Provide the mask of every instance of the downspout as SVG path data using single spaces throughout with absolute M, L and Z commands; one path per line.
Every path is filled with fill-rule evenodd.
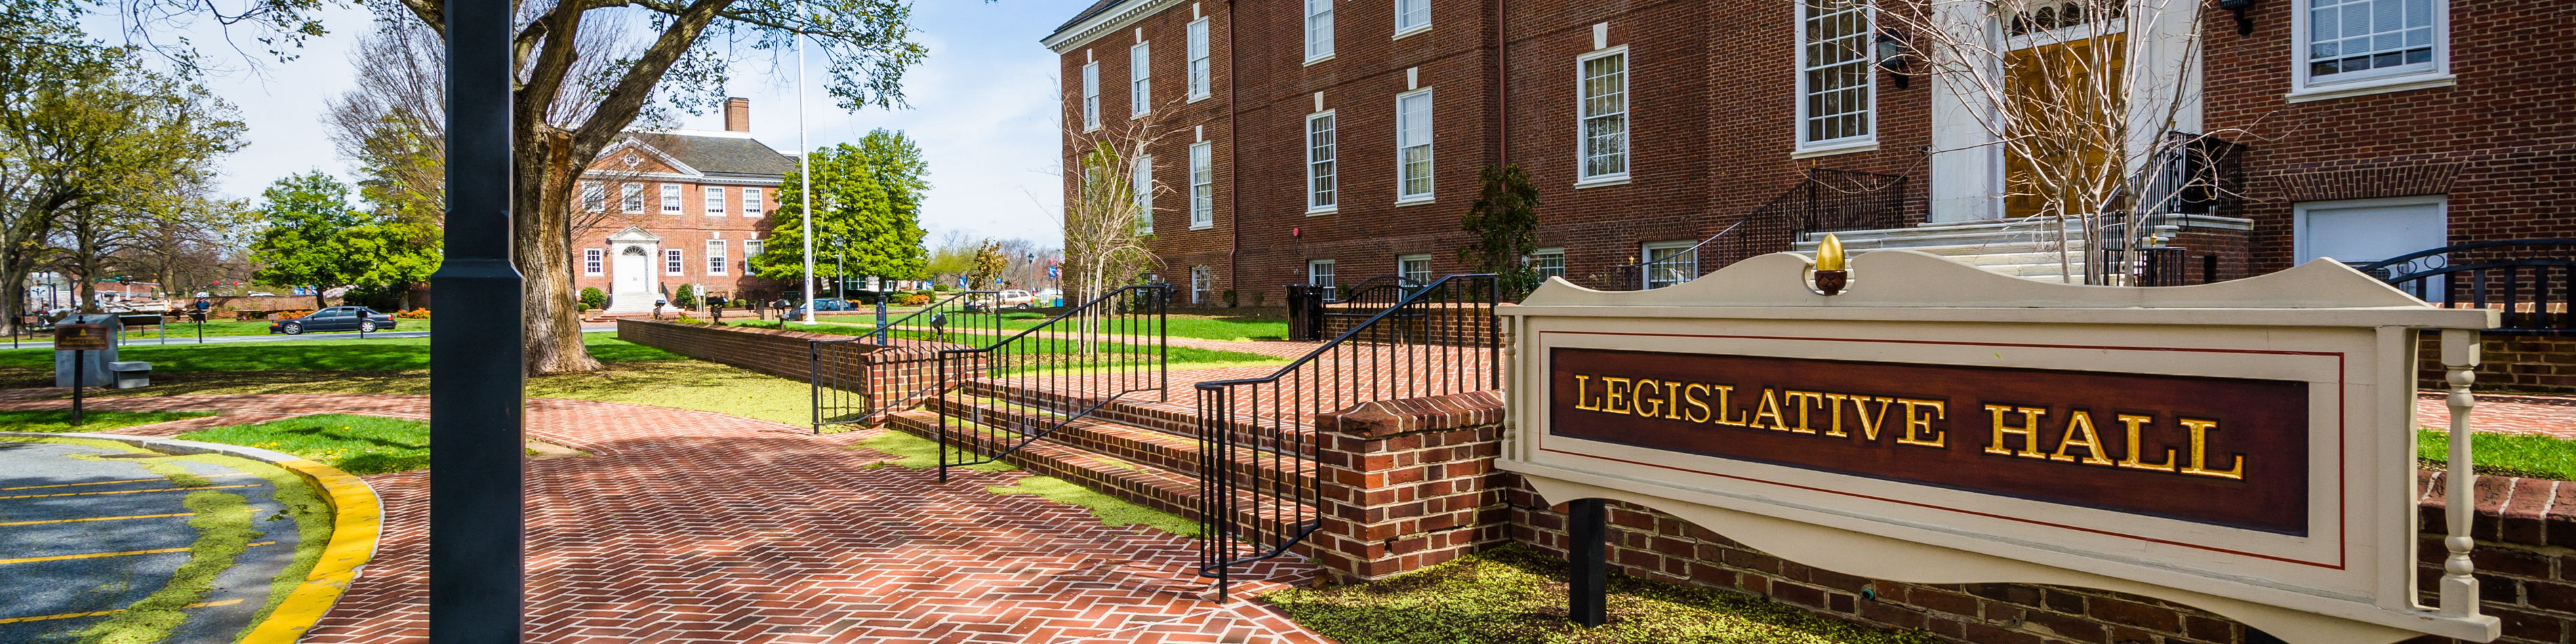
M 1497 116 L 1496 147 L 1499 167 L 1509 164 L 1508 147 L 1508 84 L 1507 31 L 1505 27 L 1505 0 L 1494 0 L 1496 5 L 1496 26 L 1497 80 L 1495 88 L 1497 99 Z
M 1225 4 L 1227 21 L 1226 29 L 1228 57 L 1226 76 L 1228 88 L 1228 102 L 1222 107 L 1227 111 L 1228 121 L 1225 137 L 1229 152 L 1229 180 L 1227 184 L 1228 213 L 1235 221 L 1229 225 L 1230 233 L 1228 283 L 1229 289 L 1235 291 L 1239 298 L 1250 299 L 1240 286 L 1239 256 L 1244 220 L 1239 207 L 1240 155 L 1238 143 L 1239 110 L 1235 109 L 1239 85 L 1233 81 L 1232 73 L 1238 69 L 1233 34 L 1235 1 L 1228 0 Z

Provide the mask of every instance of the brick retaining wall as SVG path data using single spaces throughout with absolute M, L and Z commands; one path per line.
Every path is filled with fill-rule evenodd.
M 1467 552 L 1517 541 L 1562 556 L 1567 541 L 1563 506 L 1547 507 L 1517 476 L 1493 469 L 1500 450 L 1502 407 L 1491 392 L 1370 404 L 1318 418 L 1325 524 L 1314 538 L 1315 557 L 1337 581 L 1378 579 L 1447 561 Z M 1882 627 L 1923 629 L 1949 640 L 1985 644 L 2256 644 L 2240 623 L 2186 605 L 2129 594 L 2080 588 L 2010 583 L 1917 585 L 1847 575 L 1773 557 L 1671 515 L 1613 500 L 1608 514 L 1611 565 L 1632 576 L 1770 597 L 1827 617 Z M 2576 482 L 2480 476 L 2474 554 L 2486 612 L 2504 620 L 2502 643 L 2569 644 L 2576 620 Z M 2442 476 L 2425 472 L 2420 569 L 2427 588 L 2439 574 Z M 2407 643 L 2430 644 L 2452 641 L 2428 636 Z
M 622 318 L 618 320 L 618 338 L 695 358 L 754 370 L 811 383 L 814 360 L 812 340 L 854 340 L 850 336 L 767 329 Z M 888 347 L 854 342 L 837 346 L 839 350 L 855 352 L 856 363 L 845 363 L 844 380 L 830 386 L 863 396 L 868 408 L 911 409 L 937 390 L 929 385 L 936 379 L 939 350 L 965 347 L 959 344 L 923 342 Z M 964 375 L 985 365 L 979 355 L 962 363 L 952 381 L 963 381 Z M 881 393 L 899 398 L 880 405 Z M 826 360 L 848 360 L 851 356 L 829 355 Z M 869 424 L 883 422 L 880 415 Z
M 2576 393 L 2576 336 L 2520 336 L 2484 335 L 2481 353 L 2482 363 L 2476 370 L 2475 388 L 2479 390 L 2506 390 L 2554 393 Z M 2423 334 L 2420 348 L 2419 387 L 2430 392 L 2445 389 L 2444 373 L 2439 362 L 2438 334 Z

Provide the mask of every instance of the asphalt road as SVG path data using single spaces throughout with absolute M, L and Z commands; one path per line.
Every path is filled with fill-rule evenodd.
M 329 340 L 360 340 L 360 336 L 355 332 L 316 332 L 299 335 L 276 334 L 235 336 L 211 336 L 203 339 L 203 344 L 216 344 Z M 365 340 L 430 337 L 430 331 L 397 331 L 366 333 Z M 120 347 L 138 347 L 161 346 L 165 344 L 160 337 L 129 337 L 120 340 Z M 51 349 L 50 341 L 26 340 L 13 346 L 0 340 L 0 351 L 15 349 Z M 175 330 L 185 327 L 174 327 L 174 334 L 167 339 L 166 346 L 192 345 L 201 343 L 195 336 L 180 336 Z M 603 332 L 616 330 L 614 325 L 583 327 L 584 332 Z
M 0 642 L 27 643 L 65 642 L 161 589 L 193 555 L 187 549 L 199 539 L 200 531 L 187 523 L 195 516 L 183 503 L 190 494 L 233 493 L 246 498 L 257 535 L 230 568 L 214 577 L 212 590 L 185 611 L 187 619 L 160 642 L 231 642 L 266 604 L 272 579 L 291 562 L 298 537 L 296 522 L 283 516 L 270 482 L 214 463 L 162 461 L 206 478 L 206 486 L 184 489 L 139 465 L 122 450 L 53 443 L 0 443 L 0 575 L 9 579 L 10 593 L 0 593 Z M 109 456 L 84 460 L 73 455 Z

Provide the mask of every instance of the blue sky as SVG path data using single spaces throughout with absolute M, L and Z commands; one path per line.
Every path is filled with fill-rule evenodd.
M 914 5 L 915 39 L 930 48 L 929 61 L 908 73 L 906 87 L 911 109 L 844 112 L 817 86 L 807 93 L 807 136 L 814 147 L 852 141 L 879 127 L 905 131 L 922 145 L 930 165 L 933 187 L 924 206 L 923 223 L 934 241 L 953 229 L 978 237 L 1019 237 L 1059 245 L 1062 230 L 1053 217 L 1060 206 L 1056 57 L 1036 41 L 1090 2 L 1086 0 L 931 0 Z M 322 122 L 326 103 L 351 87 L 349 48 L 374 26 L 363 8 L 333 9 L 324 15 L 331 35 L 311 41 L 298 60 L 284 63 L 269 61 L 252 70 L 243 57 L 223 47 L 221 31 L 202 21 L 187 35 L 214 59 L 237 69 L 201 78 L 212 90 L 242 109 L 250 145 L 227 160 L 220 190 L 233 197 L 253 198 L 275 178 L 319 168 L 348 178 L 349 162 L 334 151 Z M 752 59 L 735 68 L 732 94 L 752 100 L 754 136 L 780 151 L 799 150 L 792 57 L 773 75 L 768 59 Z M 94 36 L 121 42 L 114 16 L 96 16 L 89 23 Z M 719 114 L 684 117 L 682 128 L 722 129 Z M 807 68 L 819 79 L 824 67 L 818 56 Z M 241 49 L 257 53 L 257 43 L 243 38 Z

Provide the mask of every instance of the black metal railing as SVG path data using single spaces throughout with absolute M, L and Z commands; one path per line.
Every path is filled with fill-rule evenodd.
M 1199 466 L 1200 576 L 1215 578 L 1220 601 L 1224 599 L 1233 566 L 1283 555 L 1320 526 L 1315 470 L 1322 446 L 1311 427 L 1315 416 L 1369 402 L 1501 389 L 1501 333 L 1493 310 L 1501 296 L 1498 276 L 1490 274 L 1451 275 L 1421 287 L 1338 335 L 1335 339 L 1265 377 L 1197 383 L 1197 411 L 1202 452 Z
M 2571 311 L 2571 303 L 2576 303 L 2576 238 L 2545 238 L 2478 242 L 2430 249 L 2375 262 L 2356 264 L 2356 268 L 2425 301 L 2455 308 L 2486 308 L 2500 311 L 2500 327 L 2482 332 L 2491 335 L 2553 335 L 2576 334 L 2576 311 Z
M 1600 288 L 1641 290 L 1686 282 L 1753 256 L 1789 250 L 1804 235 L 1827 232 L 1893 228 L 1904 225 L 1907 177 L 1813 167 L 1799 183 L 1694 246 L 1659 257 L 1639 255 L 1632 263 L 1613 267 L 1607 280 L 1593 279 Z
M 1376 276 L 1348 286 L 1286 285 L 1290 330 L 1287 338 L 1292 341 L 1318 341 L 1400 302 L 1424 286 L 1420 281 L 1396 275 Z
M 1122 287 L 1012 334 L 937 352 L 937 390 L 940 475 L 944 482 L 949 468 L 996 462 L 1063 427 L 1131 394 L 1153 393 L 1158 401 L 1168 399 L 1167 311 L 1172 290 L 1168 283 Z M 996 383 L 1007 380 L 1021 386 L 970 387 L 975 383 Z
M 1705 274 L 1701 269 L 1704 251 L 1714 267 L 1722 267 L 1745 258 L 1751 247 L 1743 242 L 1745 237 L 1732 234 L 1753 220 L 1748 218 L 1738 220 L 1716 234 L 1686 249 L 1668 253 L 1661 257 L 1649 257 L 1644 261 L 1614 267 L 1622 282 L 1635 290 L 1646 290 L 1686 282 Z
M 873 423 L 890 411 L 917 403 L 939 385 L 924 354 L 929 350 L 968 346 L 950 340 L 969 338 L 1000 339 L 1005 317 L 990 308 L 999 291 L 980 290 L 958 292 L 889 320 L 883 303 L 877 305 L 878 318 L 870 320 L 863 336 L 835 339 L 817 339 L 809 342 L 809 381 L 812 429 L 819 434 L 826 426 Z M 847 323 L 827 323 L 808 328 L 848 331 Z M 781 329 L 795 329 L 782 321 Z M 916 349 L 910 353 L 888 349 Z

